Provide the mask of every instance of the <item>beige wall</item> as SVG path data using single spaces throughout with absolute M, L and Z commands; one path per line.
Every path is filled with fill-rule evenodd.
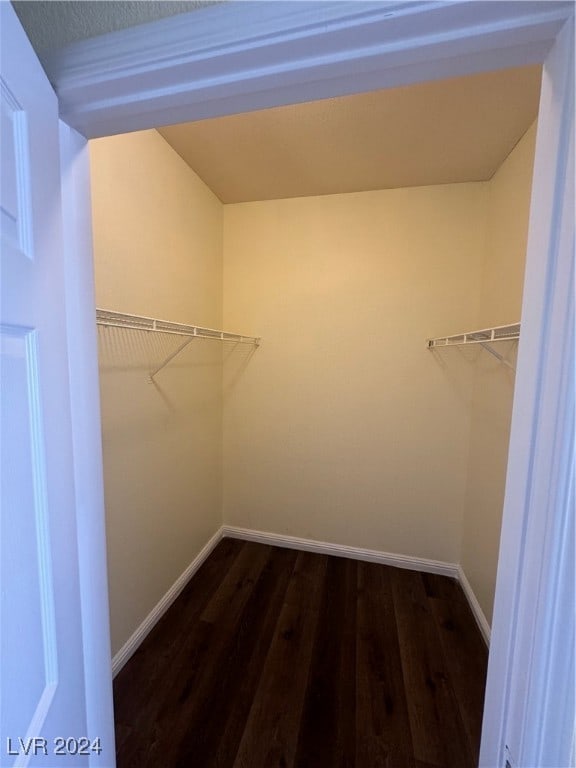
M 491 624 L 499 545 L 515 373 L 484 352 L 476 359 L 467 493 L 465 506 L 461 565 L 487 618 Z M 520 318 L 536 128 L 534 123 L 489 183 L 488 234 L 478 327 L 516 323 Z M 517 349 L 517 343 L 501 343 L 497 349 L 514 363 Z
M 113 653 L 117 652 L 221 524 L 221 348 L 212 341 L 196 341 L 151 384 L 147 372 L 178 344 L 175 338 L 125 330 L 99 329 L 101 395 L 111 617 Z M 218 200 L 154 130 L 90 142 L 97 307 L 216 327 L 221 326 L 222 245 L 222 207 Z
M 450 562 L 460 562 L 487 616 L 491 618 L 514 374 L 480 349 L 427 351 L 424 338 L 519 319 L 535 127 L 523 139 L 491 182 L 448 185 L 223 206 L 155 131 L 91 141 L 97 306 L 263 336 L 259 350 L 241 346 L 224 348 L 208 341 L 193 344 L 150 385 L 147 372 L 175 347 L 173 339 L 124 330 L 99 330 L 106 504 L 113 652 L 118 651 L 223 521 L 232 525 Z M 514 346 L 501 347 L 513 360 Z
M 474 328 L 478 317 L 485 246 L 488 188 L 484 182 L 229 205 L 224 209 L 224 325 L 262 335 L 264 341 L 247 365 L 244 352 L 230 353 L 224 365 L 224 521 L 232 525 L 456 563 L 460 557 L 462 513 L 466 489 L 473 368 L 466 356 L 453 349 L 449 358 L 426 350 L 425 337 Z

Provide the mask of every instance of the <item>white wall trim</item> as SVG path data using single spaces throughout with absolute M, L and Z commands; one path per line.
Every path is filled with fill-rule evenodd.
M 62 119 L 88 138 L 241 112 L 495 69 L 537 63 L 544 59 L 571 8 L 571 2 L 498 2 L 476 3 L 464 0 L 413 2 L 346 2 L 325 0 L 321 2 L 279 2 L 227 3 L 74 43 L 45 57 L 43 62 L 59 98 Z
M 112 662 L 112 673 L 114 678 L 141 644 L 152 629 L 176 599 L 190 580 L 221 540 L 223 535 L 221 528 L 214 534 L 185 570 L 178 578 L 118 652 L 114 656 Z
M 489 623 L 461 566 L 459 564 L 457 577 L 459 581 L 483 638 L 487 646 L 490 647 L 491 628 Z
M 461 565 L 447 562 L 344 545 L 225 525 L 221 528 L 222 536 L 287 548 L 300 550 L 382 564 L 427 573 L 432 573 L 458 579 L 485 643 L 489 648 L 490 642 L 491 628 Z
M 78 570 L 80 586 L 87 733 L 99 734 L 103 751 L 97 755 L 92 752 L 87 762 L 92 766 L 112 766 L 115 759 L 112 680 L 103 671 L 109 669 L 110 657 L 109 609 L 104 502 L 97 344 L 97 336 L 94 320 L 94 273 L 92 253 L 89 156 L 86 140 L 60 120 L 60 152 L 65 271 L 67 338 L 72 422 L 74 473 L 78 551 Z
M 574 378 L 575 364 L 574 325 L 574 18 L 564 26 L 544 65 L 537 136 L 520 339 L 493 620 L 493 628 L 485 702 L 480 767 L 503 766 L 507 757 L 516 766 L 569 766 L 572 753 L 576 704 L 573 679 L 575 658 L 574 629 Z
M 232 526 L 223 525 L 212 537 L 148 615 L 114 657 L 112 661 L 113 676 L 117 675 L 153 628 L 179 595 L 222 538 L 230 538 L 316 553 L 387 565 L 427 573 L 431 573 L 457 579 L 460 583 L 486 644 L 490 643 L 490 627 L 471 587 L 460 565 L 447 562 L 356 547 Z
M 458 578 L 458 565 L 446 562 L 355 547 L 303 538 L 224 525 L 221 530 L 224 537 L 234 538 L 287 548 L 300 550 L 370 562 L 378 563 L 412 570 L 442 575 L 454 578 Z

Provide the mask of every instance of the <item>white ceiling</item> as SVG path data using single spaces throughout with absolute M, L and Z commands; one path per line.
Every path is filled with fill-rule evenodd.
M 160 133 L 224 203 L 238 202 L 483 180 L 492 176 L 537 116 L 540 85 L 540 66 L 533 66 L 287 106 L 161 128 Z

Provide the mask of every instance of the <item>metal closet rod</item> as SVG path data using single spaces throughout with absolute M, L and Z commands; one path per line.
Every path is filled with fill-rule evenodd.
M 426 339 L 427 347 L 430 349 L 438 347 L 475 344 L 479 344 L 502 363 L 514 370 L 514 366 L 498 352 L 492 348 L 491 344 L 500 341 L 509 341 L 519 339 L 520 333 L 520 323 L 500 326 L 449 336 Z

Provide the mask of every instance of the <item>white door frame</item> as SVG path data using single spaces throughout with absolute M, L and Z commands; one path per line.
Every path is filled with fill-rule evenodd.
M 84 674 L 87 732 L 100 738 L 104 751 L 99 755 L 90 754 L 89 765 L 115 768 L 114 721 L 112 707 L 112 666 L 109 627 L 109 611 L 102 456 L 97 337 L 95 321 L 94 277 L 91 230 L 90 170 L 87 140 L 60 120 L 60 157 L 62 188 L 62 208 L 66 281 L 65 291 L 74 468 L 79 580 L 82 611 L 81 619 L 84 657 Z M 109 676 L 102 671 L 109 670 Z
M 565 735 L 574 736 L 574 617 L 574 402 L 575 396 L 574 293 L 574 65 L 565 66 L 574 56 L 574 25 L 566 25 L 545 61 L 535 161 L 522 314 L 522 327 L 517 368 L 499 563 L 480 764 L 487 767 L 502 764 L 503 748 L 511 766 L 561 767 L 570 765 L 570 747 Z
M 573 3 L 555 2 L 299 2 L 231 3 L 71 45 L 45 63 L 60 100 L 62 119 L 89 138 L 184 121 L 500 68 L 543 62 L 545 70 L 538 133 L 525 289 L 503 527 L 481 756 L 482 766 L 504 766 L 506 744 L 511 765 L 551 765 L 551 740 L 559 740 L 556 755 L 565 754 L 573 719 L 561 731 L 548 680 L 558 680 L 562 655 L 575 653 L 568 634 L 559 631 L 561 614 L 569 605 L 570 566 L 561 540 L 572 517 L 573 481 L 573 392 L 569 389 L 574 366 L 572 285 L 574 220 L 570 200 L 570 141 L 574 108 L 569 96 L 573 56 Z M 97 421 L 96 348 L 93 329 L 94 303 L 85 299 L 92 279 L 91 245 L 76 235 L 70 219 L 66 228 L 76 251 L 75 282 L 69 289 L 72 373 L 76 376 L 75 391 L 82 389 L 93 403 L 88 424 L 78 401 L 74 415 L 85 442 L 75 457 L 89 522 L 84 533 L 84 555 L 90 564 L 91 528 L 102 538 L 100 439 Z M 85 164 L 75 179 L 75 196 L 65 192 L 65 199 L 88 201 L 88 174 Z M 84 141 L 71 131 L 63 139 L 63 151 L 75 157 Z M 99 585 L 86 577 L 86 605 L 99 600 Z M 573 691 L 565 690 L 563 705 L 573 712 Z M 545 728 L 535 728 L 544 711 Z M 541 697 L 527 702 L 525 695 Z

